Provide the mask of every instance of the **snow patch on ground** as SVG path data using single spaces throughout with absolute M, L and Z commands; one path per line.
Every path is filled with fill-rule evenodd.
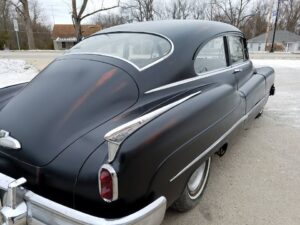
M 31 65 L 26 63 L 24 60 L 6 59 L 0 59 L 0 88 L 20 83 L 27 82 L 34 78 L 38 73 L 39 71 Z
M 276 68 L 300 68 L 300 60 L 285 60 L 271 59 L 261 60 L 253 59 L 255 60 L 251 60 L 256 67 L 268 66 Z

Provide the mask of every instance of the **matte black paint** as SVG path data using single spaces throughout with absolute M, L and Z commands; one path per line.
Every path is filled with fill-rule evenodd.
M 124 216 L 137 210 L 162 195 L 166 196 L 169 206 L 179 197 L 190 175 L 208 157 L 215 152 L 225 143 L 229 143 L 235 133 L 228 136 L 206 156 L 174 181 L 169 181 L 173 177 L 189 163 L 211 145 L 257 104 L 262 99 L 267 99 L 271 87 L 274 83 L 274 72 L 272 68 L 254 69 L 250 59 L 238 65 L 229 65 L 225 70 L 215 71 L 209 76 L 163 90 L 146 94 L 145 92 L 157 87 L 197 76 L 194 70 L 194 58 L 199 49 L 208 41 L 218 36 L 233 35 L 244 36 L 239 30 L 227 24 L 204 21 L 157 21 L 118 26 L 101 31 L 98 35 L 113 32 L 148 32 L 167 37 L 174 43 L 174 52 L 168 58 L 143 71 L 139 71 L 133 66 L 122 60 L 106 56 L 94 55 L 65 55 L 57 59 L 43 71 L 27 86 L 21 85 L 0 89 L 0 129 L 9 130 L 23 145 L 21 151 L 11 151 L 7 149 L 0 149 L 0 171 L 16 178 L 23 176 L 28 179 L 28 188 L 49 198 L 79 210 L 108 218 Z M 103 138 L 108 131 L 129 121 L 200 90 L 200 94 L 170 110 L 137 131 L 124 142 L 112 165 L 117 172 L 119 180 L 119 199 L 111 203 L 104 202 L 99 196 L 98 183 L 98 171 L 102 164 L 107 162 L 107 144 Z M 241 68 L 243 72 L 235 73 L 235 68 Z M 252 112 L 252 119 L 260 108 Z M 234 132 L 238 132 L 241 125 Z

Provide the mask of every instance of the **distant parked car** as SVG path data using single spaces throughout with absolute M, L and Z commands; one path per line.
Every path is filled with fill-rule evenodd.
M 245 37 L 237 28 L 224 23 L 204 21 L 156 21 L 122 25 L 104 30 L 87 38 L 75 46 L 66 54 L 53 62 L 28 84 L 21 84 L 0 89 L 0 224 L 160 224 L 169 205 L 179 211 L 186 211 L 194 207 L 199 201 L 207 183 L 211 162 L 211 156 L 215 153 L 222 155 L 230 144 L 235 132 L 261 113 L 270 95 L 274 94 L 274 70 L 268 67 L 255 69 L 249 59 Z

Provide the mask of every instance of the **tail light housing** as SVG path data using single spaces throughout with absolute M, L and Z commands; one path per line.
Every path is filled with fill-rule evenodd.
M 98 177 L 99 187 L 99 193 L 102 199 L 107 202 L 110 202 L 114 201 L 118 199 L 118 180 L 117 175 L 114 169 L 111 165 L 107 164 L 105 164 L 100 168 Z

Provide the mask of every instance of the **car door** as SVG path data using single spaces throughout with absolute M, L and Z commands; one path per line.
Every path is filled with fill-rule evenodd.
M 223 134 L 236 122 L 241 118 L 245 107 L 244 101 L 241 100 L 241 96 L 238 90 L 238 83 L 236 78 L 232 71 L 230 64 L 228 51 L 227 40 L 225 36 L 217 36 L 219 37 L 214 37 L 202 46 L 196 55 L 194 62 L 194 68 L 200 82 L 213 84 L 214 88 L 211 89 L 211 93 L 208 98 L 210 98 L 211 102 L 207 109 L 211 112 L 209 115 L 201 114 L 200 118 L 204 115 L 205 120 L 209 122 L 212 126 L 208 129 L 206 133 L 216 134 L 217 133 Z
M 232 75 L 233 73 L 237 82 L 237 88 L 240 93 L 244 96 L 246 102 L 246 106 L 245 113 L 248 113 L 255 105 L 259 103 L 260 100 L 264 98 L 265 94 L 265 80 L 263 76 L 256 74 L 252 63 L 249 59 L 245 40 L 242 36 L 234 35 L 228 35 L 227 38 L 229 58 L 231 69 Z

